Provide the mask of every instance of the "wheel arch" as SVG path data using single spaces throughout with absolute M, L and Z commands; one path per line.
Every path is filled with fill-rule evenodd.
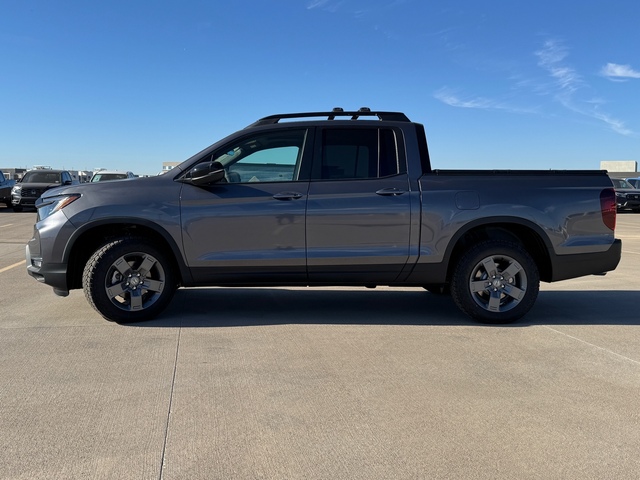
M 469 223 L 455 234 L 450 243 L 445 258 L 447 269 L 447 281 L 450 281 L 453 271 L 458 260 L 470 246 L 484 240 L 495 239 L 501 239 L 514 241 L 522 245 L 531 256 L 536 264 L 540 274 L 540 280 L 548 282 L 552 277 L 552 264 L 550 254 L 552 247 L 547 237 L 537 224 L 524 220 L 507 217 L 498 217 L 500 218 L 484 219 Z
M 82 288 L 82 277 L 84 268 L 91 255 L 100 247 L 111 240 L 124 236 L 134 236 L 148 239 L 154 246 L 161 249 L 166 253 L 177 273 L 178 284 L 190 283 L 190 273 L 182 258 L 181 251 L 175 241 L 167 231 L 154 223 L 127 219 L 112 220 L 95 222 L 84 225 L 74 232 L 67 244 L 63 257 L 68 266 L 67 271 L 67 283 L 70 290 Z

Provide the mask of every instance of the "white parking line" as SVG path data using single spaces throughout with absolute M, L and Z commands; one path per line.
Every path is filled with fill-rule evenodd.
M 0 273 L 2 273 L 16 267 L 23 265 L 25 265 L 25 261 L 24 260 L 11 265 L 0 269 Z
M 7 224 L 3 225 L 0 225 L 0 228 L 8 227 L 14 225 L 12 224 Z

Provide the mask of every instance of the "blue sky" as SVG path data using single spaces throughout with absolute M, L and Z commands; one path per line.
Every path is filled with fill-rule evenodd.
M 527 1 L 334 0 L 136 1 L 111 0 L 107 2 L 24 0 L 0 0 L 0 167 L 30 167 L 37 164 L 76 169 L 110 168 L 151 175 L 161 170 L 162 161 L 181 161 L 217 140 L 269 114 L 367 106 L 373 109 L 402 111 L 426 127 L 434 168 L 525 168 L 598 169 L 602 160 L 640 160 L 640 4 L 637 0 Z

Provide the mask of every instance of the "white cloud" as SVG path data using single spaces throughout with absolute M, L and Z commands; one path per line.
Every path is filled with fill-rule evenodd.
M 581 76 L 573 69 L 562 62 L 568 55 L 568 49 L 557 40 L 551 39 L 545 41 L 543 48 L 535 53 L 538 58 L 538 65 L 549 73 L 563 92 L 571 94 L 581 87 L 583 83 Z
M 329 0 L 312 0 L 307 4 L 307 9 L 312 9 L 322 7 L 329 3 Z
M 442 88 L 434 94 L 435 98 L 448 105 L 461 108 L 473 108 L 484 109 L 493 107 L 493 102 L 490 100 L 485 98 L 479 97 L 467 100 L 462 100 L 455 94 L 446 88 Z
M 464 99 L 460 98 L 457 94 L 447 87 L 443 87 L 434 93 L 434 98 L 450 106 L 460 108 L 467 108 L 491 110 L 500 110 L 515 113 L 536 113 L 536 109 L 527 109 L 514 106 L 505 101 L 497 99 L 493 99 L 482 97 L 476 97 Z
M 516 89 L 529 89 L 540 96 L 550 96 L 565 109 L 575 114 L 601 122 L 608 128 L 621 135 L 635 137 L 639 135 L 627 127 L 624 122 L 601 110 L 606 101 L 593 95 L 593 89 L 573 67 L 566 61 L 569 55 L 569 50 L 559 39 L 548 39 L 534 54 L 537 59 L 537 65 L 551 78 L 545 81 L 520 75 L 511 75 L 509 79 Z M 495 99 L 478 96 L 470 96 L 462 97 L 447 86 L 434 93 L 436 99 L 452 107 L 507 111 L 513 113 L 528 113 L 541 114 L 540 107 L 524 108 L 514 107 L 513 95 L 503 95 Z M 600 72 L 610 78 L 626 79 L 631 78 L 640 78 L 640 74 L 627 65 L 609 64 Z
M 545 70 L 554 80 L 556 90 L 551 92 L 556 100 L 565 108 L 577 114 L 604 122 L 610 129 L 619 134 L 627 136 L 635 136 L 635 133 L 626 127 L 624 122 L 600 111 L 599 106 L 604 102 L 599 99 L 576 99 L 579 91 L 590 87 L 575 70 L 564 62 L 568 54 L 568 50 L 559 40 L 549 39 L 544 42 L 543 48 L 534 54 L 538 57 L 538 65 Z M 640 73 L 634 72 L 630 67 L 613 64 L 609 64 L 602 70 L 609 72 L 610 77 L 612 73 L 618 77 L 622 76 L 626 78 L 635 73 L 640 79 Z
M 640 78 L 640 72 L 636 71 L 629 65 L 623 65 L 612 63 L 607 63 L 601 70 L 600 74 L 606 77 L 613 81 L 625 81 L 631 78 Z
M 598 119 L 604 122 L 615 132 L 625 136 L 635 136 L 634 132 L 626 127 L 625 123 L 617 119 L 610 117 L 608 114 L 600 113 L 597 111 L 592 111 L 592 117 Z

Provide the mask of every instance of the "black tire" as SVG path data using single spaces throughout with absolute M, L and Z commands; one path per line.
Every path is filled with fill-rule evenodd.
M 454 270 L 451 283 L 451 291 L 454 302 L 465 313 L 474 319 L 483 323 L 496 324 L 510 323 L 522 317 L 531 309 L 538 295 L 540 278 L 538 268 L 530 255 L 520 244 L 505 240 L 486 240 L 469 249 L 459 260 Z
M 14 205 L 13 207 L 13 211 L 16 212 L 21 212 L 23 211 L 23 207 L 18 205 Z
M 164 253 L 144 239 L 136 237 L 124 237 L 109 242 L 96 251 L 87 262 L 83 274 L 83 290 L 88 301 L 106 320 L 127 323 L 149 320 L 161 313 L 171 300 L 176 288 L 176 279 L 172 271 L 172 264 Z

